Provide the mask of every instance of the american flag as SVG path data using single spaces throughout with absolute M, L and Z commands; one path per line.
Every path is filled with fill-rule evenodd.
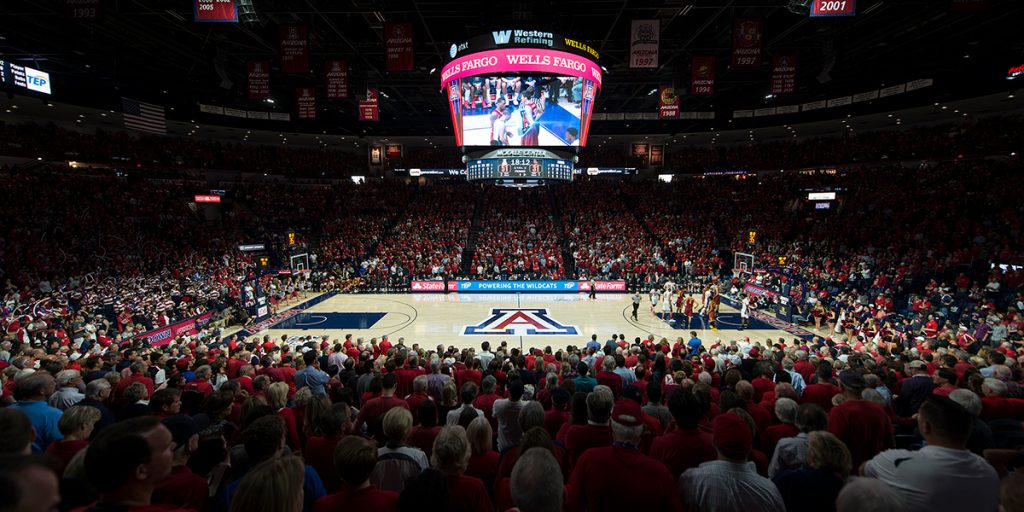
M 125 98 L 122 98 L 122 104 L 123 120 L 125 128 L 159 134 L 166 134 L 166 128 L 164 107 L 162 106 L 145 103 Z

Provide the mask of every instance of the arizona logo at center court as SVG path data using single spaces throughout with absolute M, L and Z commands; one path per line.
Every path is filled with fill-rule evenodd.
M 463 328 L 462 335 L 510 335 L 527 336 L 550 335 L 578 335 L 580 330 L 575 326 L 563 325 L 550 317 L 546 308 L 529 308 L 525 309 L 513 308 L 490 308 L 490 318 L 476 325 L 467 326 Z

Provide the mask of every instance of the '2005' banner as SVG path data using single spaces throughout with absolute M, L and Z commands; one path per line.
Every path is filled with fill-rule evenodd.
M 179 336 L 184 335 L 192 335 L 207 326 L 213 318 L 213 312 L 208 312 L 194 317 L 160 328 L 146 332 L 135 337 L 135 339 L 147 340 L 152 346 L 161 346 L 166 345 Z

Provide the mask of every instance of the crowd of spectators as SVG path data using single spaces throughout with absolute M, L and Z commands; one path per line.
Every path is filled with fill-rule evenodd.
M 547 189 L 520 189 L 496 187 L 483 188 L 483 209 L 480 216 L 481 230 L 478 236 L 469 278 L 476 279 L 562 279 L 566 275 L 560 241 L 562 237 L 557 227 L 552 207 L 552 197 Z

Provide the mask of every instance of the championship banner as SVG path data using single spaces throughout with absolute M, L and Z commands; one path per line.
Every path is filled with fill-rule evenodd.
M 694 56 L 692 60 L 691 82 L 690 95 L 710 95 L 714 94 L 715 67 L 715 56 Z
M 390 143 L 385 145 L 385 151 L 384 149 L 385 158 L 390 159 L 400 159 L 402 156 L 402 145 L 400 144 Z
M 298 119 L 315 119 L 316 115 L 316 105 L 315 88 L 297 88 Z
M 359 121 L 379 121 L 378 91 L 376 88 L 368 88 L 365 100 L 359 100 Z
M 102 16 L 102 0 L 65 0 L 65 11 L 67 20 L 72 21 L 94 21 L 99 20 Z
M 309 71 L 309 53 L 307 33 L 307 27 L 304 25 L 289 25 L 280 27 L 280 47 L 281 71 L 287 73 L 304 73 Z
M 796 55 L 792 54 L 784 54 L 782 55 L 774 55 L 772 61 L 771 93 L 776 95 L 781 94 L 789 94 L 794 92 L 796 75 Z
M 270 61 L 249 61 L 247 65 L 248 93 L 249 99 L 266 99 L 270 97 L 269 79 L 270 77 Z
M 664 163 L 664 153 L 665 145 L 652 145 L 650 148 L 650 166 L 655 167 L 661 167 Z
M 238 17 L 237 10 L 234 0 L 194 0 L 194 22 L 238 22 Z
M 733 47 L 731 63 L 733 67 L 759 67 L 761 63 L 761 53 L 763 30 L 763 19 L 748 19 L 738 18 L 734 20 L 733 39 Z
M 680 112 L 680 104 L 679 97 L 675 94 L 673 86 L 668 85 L 663 85 L 659 87 L 659 119 L 678 119 Z
M 811 7 L 810 14 L 811 17 L 847 17 L 856 15 L 856 0 L 814 0 Z
M 412 71 L 414 62 L 413 43 L 412 35 L 413 31 L 411 23 L 388 23 L 384 25 L 384 32 L 386 63 L 386 71 Z
M 348 78 L 348 64 L 346 60 L 326 60 L 325 65 L 326 89 L 326 95 L 328 99 L 348 98 L 347 86 Z
M 660 20 L 632 20 L 630 47 L 630 68 L 657 68 L 660 39 Z
M 646 162 L 649 160 L 649 150 L 650 146 L 646 143 L 632 143 L 631 146 L 631 156 L 635 158 L 639 158 Z

